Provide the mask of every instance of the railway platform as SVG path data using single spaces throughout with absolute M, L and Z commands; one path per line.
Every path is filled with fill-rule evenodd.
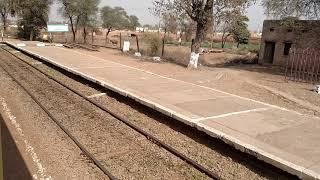
M 301 114 L 297 112 L 262 102 L 228 93 L 220 90 L 183 81 L 167 77 L 147 71 L 121 64 L 111 61 L 106 58 L 101 58 L 58 46 L 37 46 L 37 42 L 24 42 L 16 40 L 9 40 L 6 43 L 18 49 L 80 76 L 84 78 L 99 84 L 115 92 L 133 99 L 145 105 L 208 134 L 213 137 L 218 138 L 239 150 L 250 154 L 285 171 L 298 176 L 303 179 L 320 179 L 320 118 Z

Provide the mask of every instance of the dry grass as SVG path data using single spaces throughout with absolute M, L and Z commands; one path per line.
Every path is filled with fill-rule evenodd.
M 234 48 L 234 43 L 227 43 L 227 47 L 223 53 L 214 53 L 204 54 L 200 56 L 200 64 L 207 66 L 215 67 L 219 66 L 232 65 L 242 63 L 255 63 L 257 59 L 256 55 L 259 44 L 255 44 L 243 45 L 240 49 Z M 155 33 L 151 34 L 149 33 L 134 33 L 138 35 L 140 51 L 142 55 L 146 57 L 161 56 L 162 47 L 161 34 Z M 177 43 L 170 44 L 166 44 L 164 54 L 162 58 L 166 61 L 181 65 L 182 66 L 187 66 L 189 62 L 190 54 L 190 43 L 187 42 L 182 46 L 177 45 Z M 106 41 L 105 36 L 101 33 L 94 36 L 94 44 L 97 45 L 104 46 L 112 48 L 120 48 L 120 31 L 115 31 L 110 33 L 108 37 L 109 41 Z M 121 32 L 121 44 L 124 41 L 130 41 L 130 53 L 133 54 L 138 51 L 136 39 L 137 38 L 129 36 L 134 32 Z M 54 34 L 54 41 L 62 43 L 65 42 L 65 34 L 61 33 L 62 34 Z M 77 36 L 76 41 L 83 44 L 83 38 L 81 32 L 78 32 Z M 72 42 L 72 32 L 67 35 L 68 42 Z M 87 35 L 87 43 L 91 44 L 91 35 Z M 118 42 L 116 44 L 110 43 L 110 40 Z M 219 48 L 220 44 L 218 41 L 215 45 Z

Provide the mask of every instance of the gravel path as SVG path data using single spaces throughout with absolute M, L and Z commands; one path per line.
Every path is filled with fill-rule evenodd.
M 166 151 L 153 144 L 142 136 L 118 121 L 107 114 L 98 110 L 93 106 L 84 100 L 60 87 L 36 73 L 39 77 L 35 78 L 34 74 L 21 63 L 14 63 L 16 67 L 11 66 L 10 69 L 14 69 L 20 74 L 16 74 L 31 88 L 40 100 L 53 112 L 58 115 L 60 120 L 84 144 L 92 150 L 117 177 L 124 179 L 205 179 L 205 176 L 182 161 Z M 134 123 L 177 149 L 206 167 L 212 170 L 219 172 L 219 175 L 226 179 L 293 179 L 293 177 L 252 157 L 237 151 L 218 140 L 212 138 L 163 115 L 128 99 L 101 88 L 82 79 L 78 78 L 63 71 L 60 72 L 44 64 L 40 64 L 36 61 L 20 53 L 17 54 L 28 62 L 36 64 L 41 69 L 45 71 L 88 96 L 104 92 L 106 95 L 93 99 L 116 112 L 120 113 Z M 7 57 L 14 58 L 10 55 L 6 54 Z M 66 115 L 62 112 L 68 112 Z

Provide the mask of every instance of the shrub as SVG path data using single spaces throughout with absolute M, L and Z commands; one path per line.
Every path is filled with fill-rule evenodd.
M 158 55 L 160 51 L 162 42 L 158 35 L 159 34 L 145 34 L 143 38 L 144 43 L 147 45 L 147 49 L 146 54 L 152 56 Z

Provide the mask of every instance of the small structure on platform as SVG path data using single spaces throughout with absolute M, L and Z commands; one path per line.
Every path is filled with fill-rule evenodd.
M 264 21 L 260 52 L 259 55 L 259 64 L 270 64 L 282 66 L 285 66 L 289 58 L 290 50 L 292 48 L 300 48 L 304 49 L 311 48 L 318 48 L 320 44 L 319 38 L 320 38 L 320 20 L 294 20 L 266 20 Z
M 320 85 L 316 85 L 315 87 L 315 91 L 319 94 L 320 94 Z

